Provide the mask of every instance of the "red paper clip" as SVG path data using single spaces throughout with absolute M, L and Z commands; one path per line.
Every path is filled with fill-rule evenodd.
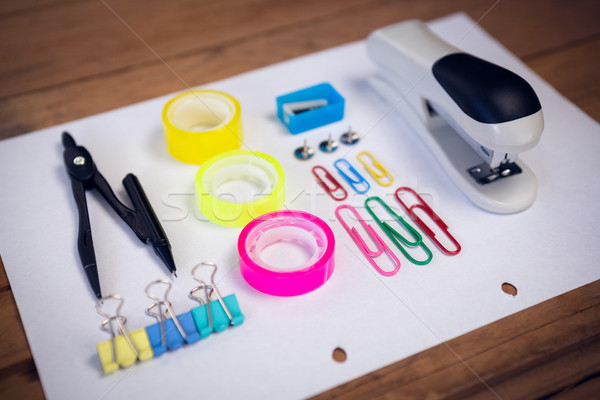
M 429 237 L 440 249 L 440 250 L 449 255 L 453 255 L 457 254 L 461 251 L 461 247 L 457 240 L 448 232 L 448 227 L 441 219 L 414 190 L 408 187 L 400 187 L 395 191 L 395 196 L 398 201 L 404 208 L 408 212 L 410 216 Z M 449 250 L 442 245 L 437 239 L 433 230 L 429 228 L 425 222 L 414 212 L 414 208 L 418 208 L 424 211 L 438 226 L 446 235 L 449 240 L 453 243 L 456 248 L 455 250 Z M 418 202 L 408 207 L 401 199 L 399 194 L 404 191 L 412 193 L 418 200 Z
M 335 213 L 338 219 L 350 235 L 353 240 L 361 251 L 366 257 L 373 267 L 381 274 L 385 276 L 391 276 L 396 274 L 399 270 L 401 265 L 399 260 L 373 228 L 364 221 L 356 209 L 350 205 L 341 205 L 336 208 Z M 343 219 L 340 214 L 340 210 L 345 208 L 348 209 L 353 213 L 357 220 L 367 232 L 377 247 L 376 251 L 370 250 L 358 232 L 355 227 L 350 227 Z M 394 262 L 395 268 L 391 271 L 386 271 L 380 268 L 374 258 L 383 254 L 385 251 Z
M 333 199 L 337 201 L 341 201 L 346 199 L 348 194 L 341 184 L 323 167 L 318 165 L 312 168 L 312 171 L 318 182 Z M 332 183 L 334 187 L 329 186 L 318 174 L 317 170 L 322 170 L 324 173 L 324 177 Z M 334 193 L 340 191 L 343 193 L 342 197 L 337 197 Z

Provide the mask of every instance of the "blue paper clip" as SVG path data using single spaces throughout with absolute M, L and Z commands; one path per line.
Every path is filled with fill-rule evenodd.
M 429 248 L 425 244 L 422 237 L 415 228 L 414 228 L 401 217 L 394 212 L 379 196 L 371 196 L 365 202 L 365 206 L 367 210 L 386 234 L 398 248 L 407 258 L 411 262 L 418 265 L 424 265 L 429 263 L 432 259 L 433 255 Z M 379 203 L 383 206 L 387 213 L 400 223 L 413 237 L 415 241 L 411 241 L 407 239 L 394 229 L 386 222 L 381 221 L 370 207 L 369 204 L 370 201 L 375 201 Z M 426 260 L 421 261 L 414 258 L 407 252 L 400 242 L 409 247 L 416 247 L 421 246 L 424 251 L 428 256 Z
M 147 327 L 146 330 L 155 356 L 159 356 L 167 350 L 175 350 L 182 346 L 183 343 L 192 343 L 200 339 L 198 332 L 195 328 L 192 317 L 190 313 L 185 313 L 179 316 L 175 314 L 167 296 L 171 288 L 171 283 L 164 279 L 151 282 L 145 289 L 146 295 L 155 302 L 146 308 L 146 313 L 156 318 L 158 322 Z M 166 284 L 167 288 L 162 300 L 149 292 L 151 287 L 159 284 Z
M 217 270 L 217 264 L 210 262 L 203 262 L 193 267 L 192 274 L 194 278 L 201 284 L 190 291 L 190 297 L 200 302 L 201 305 L 191 310 L 192 315 L 197 329 L 201 336 L 205 337 L 214 331 L 219 332 L 224 330 L 230 326 L 235 326 L 240 325 L 245 321 L 234 293 L 223 298 L 214 282 L 214 278 Z M 211 275 L 211 283 L 208 284 L 194 274 L 199 267 L 212 267 L 213 271 Z M 201 289 L 204 293 L 204 299 L 194 294 Z M 213 293 L 218 299 L 212 300 Z
M 362 194 L 367 192 L 371 188 L 368 182 L 345 158 L 340 158 L 334 162 L 334 166 L 340 174 L 356 192 Z M 343 169 L 344 166 L 354 177 L 348 175 Z M 358 185 L 362 185 L 363 189 L 357 188 Z M 337 164 L 343 164 L 343 167 L 342 167 Z

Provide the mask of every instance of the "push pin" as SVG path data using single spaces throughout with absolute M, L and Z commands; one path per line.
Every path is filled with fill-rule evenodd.
M 360 137 L 357 133 L 352 131 L 351 127 L 350 126 L 347 133 L 342 134 L 340 139 L 342 143 L 343 143 L 347 145 L 352 145 L 358 142 L 360 138 Z
M 304 143 L 304 145 L 296 149 L 294 152 L 295 157 L 301 160 L 306 160 L 312 158 L 314 155 L 314 149 L 310 147 L 307 146 L 307 142 L 305 138 Z
M 338 147 L 338 143 L 332 139 L 332 136 L 330 132 L 328 139 L 329 140 L 322 141 L 319 146 L 320 150 L 327 153 L 331 153 L 337 149 Z

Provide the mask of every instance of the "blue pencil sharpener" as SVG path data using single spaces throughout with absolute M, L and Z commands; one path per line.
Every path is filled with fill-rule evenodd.
M 322 83 L 317 85 L 277 97 L 276 97 L 278 117 L 284 123 L 292 134 L 296 134 L 334 122 L 341 120 L 344 114 L 345 99 L 337 92 L 331 84 L 327 83 Z

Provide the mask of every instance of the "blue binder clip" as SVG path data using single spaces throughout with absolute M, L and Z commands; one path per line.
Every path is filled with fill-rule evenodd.
M 224 330 L 230 326 L 242 325 L 244 318 L 234 293 L 223 298 L 220 293 L 214 281 L 214 279 L 217 269 L 217 264 L 210 262 L 202 262 L 194 267 L 192 271 L 192 276 L 201 284 L 190 291 L 191 298 L 200 302 L 200 306 L 194 308 L 191 311 L 196 328 L 201 337 L 205 337 L 214 331 L 219 332 Z M 213 268 L 210 280 L 210 284 L 205 283 L 203 280 L 195 275 L 196 270 L 201 267 L 209 267 Z M 204 298 L 195 293 L 202 290 Z M 216 300 L 211 299 L 214 293 Z
M 328 124 L 343 119 L 345 100 L 329 83 L 322 83 L 317 85 L 280 96 L 276 98 L 278 117 L 287 127 L 292 134 L 296 134 Z
M 199 340 L 200 336 L 195 327 L 191 313 L 189 312 L 180 315 L 176 315 L 167 297 L 172 285 L 169 281 L 163 279 L 151 282 L 145 289 L 146 295 L 155 302 L 146 308 L 146 313 L 156 318 L 158 322 L 145 328 L 155 356 L 159 356 L 168 350 L 175 350 L 182 346 L 184 342 L 190 344 Z M 162 300 L 149 292 L 151 287 L 160 284 L 168 285 Z
M 334 162 L 334 166 L 340 174 L 357 193 L 362 194 L 366 193 L 370 189 L 370 185 L 366 179 L 344 158 L 340 158 Z M 349 173 L 354 176 L 350 176 L 344 169 L 347 169 Z

